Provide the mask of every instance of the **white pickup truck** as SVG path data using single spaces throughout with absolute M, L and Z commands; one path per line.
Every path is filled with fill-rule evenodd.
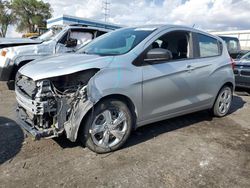
M 8 84 L 9 89 L 13 89 L 16 74 L 19 69 L 26 64 L 36 59 L 55 54 L 62 53 L 72 52 L 76 50 L 90 41 L 99 36 L 112 30 L 106 29 L 102 28 L 85 26 L 75 25 L 71 25 L 58 28 L 52 28 L 38 38 L 43 42 L 35 44 L 22 46 L 11 47 L 5 48 L 0 49 L 0 81 L 7 81 L 7 86 Z

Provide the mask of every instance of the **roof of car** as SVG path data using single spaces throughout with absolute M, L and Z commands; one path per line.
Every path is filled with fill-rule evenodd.
M 151 25 L 147 25 L 135 26 L 135 28 L 148 28 L 163 29 L 174 28 L 174 27 L 190 29 L 199 31 L 201 30 L 198 30 L 192 27 L 182 25 L 168 24 L 153 24 Z
M 146 29 L 159 30 L 163 30 L 171 28 L 184 29 L 184 30 L 186 29 L 191 31 L 196 32 L 210 36 L 215 38 L 220 41 L 224 41 L 221 38 L 215 35 L 213 35 L 205 31 L 197 29 L 196 28 L 182 25 L 168 24 L 153 24 L 151 25 L 144 25 L 132 27 L 130 28 Z

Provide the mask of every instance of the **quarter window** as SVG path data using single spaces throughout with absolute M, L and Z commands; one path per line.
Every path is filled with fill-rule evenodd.
M 220 50 L 218 45 L 218 41 L 215 39 L 211 37 L 205 35 L 199 34 L 198 35 L 198 41 L 199 45 L 200 57 L 210 57 L 220 55 Z

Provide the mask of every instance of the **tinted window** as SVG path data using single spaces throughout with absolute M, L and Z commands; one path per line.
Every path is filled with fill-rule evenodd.
M 198 40 L 200 53 L 200 57 L 208 57 L 220 55 L 220 50 L 218 45 L 218 41 L 215 39 L 211 37 L 205 35 L 199 34 L 198 35 Z
M 148 36 L 148 35 L 152 33 L 154 29 L 148 28 L 150 29 L 144 28 L 125 28 L 127 29 L 123 29 L 108 33 L 96 39 L 90 43 L 79 50 L 78 53 L 96 54 L 99 55 L 119 55 L 124 54 L 131 50 L 132 49 Z

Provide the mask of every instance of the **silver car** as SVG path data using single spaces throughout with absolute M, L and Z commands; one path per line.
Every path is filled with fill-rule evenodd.
M 19 70 L 16 81 L 16 96 L 18 103 L 18 112 L 20 119 L 20 124 L 28 131 L 38 139 L 56 137 L 65 132 L 68 139 L 74 142 L 78 137 L 83 144 L 93 151 L 99 153 L 104 153 L 118 149 L 126 142 L 132 130 L 144 125 L 154 122 L 194 112 L 209 109 L 215 116 L 222 117 L 228 113 L 231 103 L 235 83 L 232 65 L 225 43 L 220 38 L 192 28 L 172 25 L 153 25 L 120 29 L 106 34 L 94 40 L 73 54 L 65 54 L 34 61 Z

